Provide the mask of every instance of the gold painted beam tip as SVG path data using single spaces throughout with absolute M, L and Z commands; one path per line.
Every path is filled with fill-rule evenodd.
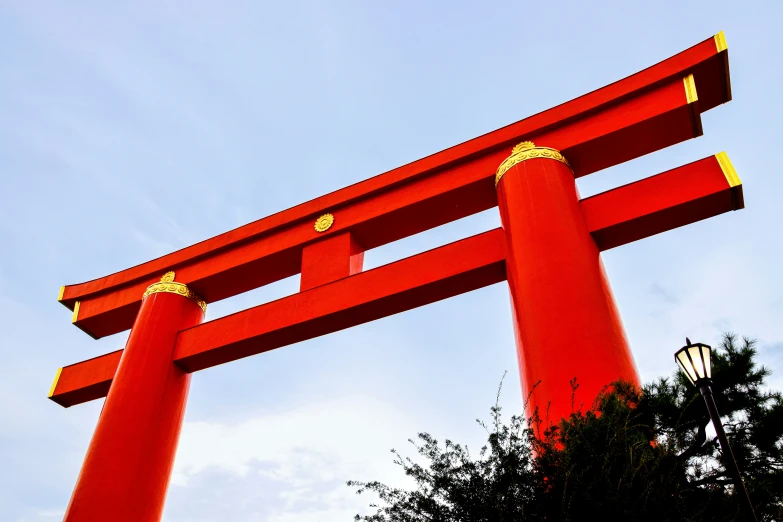
M 61 286 L 59 291 L 58 298 L 58 302 L 61 302 L 64 294 L 65 286 Z
M 742 186 L 742 183 L 735 169 L 725 151 L 723 151 L 715 155 L 722 171 L 728 182 L 730 187 Z
M 717 52 L 719 53 L 727 50 L 727 45 L 724 32 L 722 31 L 714 35 L 714 39 L 716 46 Z
M 688 104 L 698 101 L 698 96 L 697 92 L 694 78 L 693 74 L 689 74 L 689 75 L 683 78 L 684 87 L 686 96 L 686 100 Z
M 72 318 L 72 323 L 76 323 L 78 319 L 78 315 L 80 306 L 80 301 L 76 301 L 74 306 Z
M 50 389 L 48 394 L 48 398 L 52 397 L 54 393 L 60 377 L 60 376 L 63 369 L 62 367 L 57 369 L 57 371 Z

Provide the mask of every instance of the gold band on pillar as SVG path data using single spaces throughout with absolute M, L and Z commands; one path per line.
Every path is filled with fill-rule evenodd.
M 143 299 L 152 294 L 164 292 L 177 294 L 187 298 L 193 301 L 201 308 L 203 312 L 206 312 L 207 304 L 204 299 L 197 295 L 184 284 L 180 283 L 174 281 L 175 275 L 174 271 L 169 271 L 162 277 L 160 282 L 150 285 L 143 294 Z
M 526 160 L 537 158 L 543 158 L 556 160 L 566 165 L 571 169 L 570 165 L 564 156 L 558 150 L 547 147 L 536 147 L 534 143 L 529 141 L 525 141 L 514 147 L 510 156 L 503 161 L 497 170 L 495 178 L 495 185 L 496 187 L 505 173 L 512 167 Z

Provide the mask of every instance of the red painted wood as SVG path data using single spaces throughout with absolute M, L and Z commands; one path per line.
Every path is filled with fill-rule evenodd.
M 65 522 L 83 522 L 108 521 L 119 522 L 158 521 L 161 517 L 185 409 L 191 376 L 172 363 L 172 356 L 178 331 L 203 321 L 203 311 L 193 301 L 173 293 L 156 293 L 145 299 L 132 330 L 99 419 L 69 505 L 64 518 Z
M 742 208 L 742 185 L 731 188 L 714 155 L 706 158 L 636 182 L 582 200 L 580 204 L 587 226 L 601 251 L 733 210 Z
M 580 205 L 588 229 L 602 251 L 713 216 L 740 208 L 736 202 L 742 200 L 742 186 L 730 187 L 713 155 L 687 165 L 581 200 Z M 115 372 L 121 350 L 99 357 L 64 367 L 51 399 L 66 407 L 105 396 L 111 379 Z M 290 328 L 292 324 L 282 324 L 281 329 Z M 386 270 L 382 267 L 376 270 Z
M 300 292 L 361 272 L 363 264 L 364 250 L 349 231 L 322 239 L 324 240 L 308 245 L 303 249 L 300 285 Z
M 699 94 L 700 111 L 706 111 L 731 99 L 727 51 L 718 53 L 714 39 L 710 38 L 649 68 L 563 104 L 427 157 L 257 221 L 157 259 L 99 279 L 66 287 L 62 302 L 72 311 L 75 301 L 140 281 L 155 282 L 155 277 L 169 269 L 249 240 L 290 226 L 302 220 L 308 221 L 331 209 L 343 206 L 418 178 L 430 175 L 500 148 L 513 146 L 520 139 L 540 133 L 596 112 L 667 82 L 678 79 L 689 73 L 694 74 Z
M 351 327 L 490 285 L 505 280 L 503 231 L 496 229 L 400 261 L 358 274 L 182 331 L 178 338 L 174 359 L 179 366 L 192 372 Z
M 357 242 L 367 250 L 497 205 L 493 176 L 498 164 L 511 152 L 509 146 L 478 155 L 427 176 L 414 179 L 373 195 L 330 210 L 337 217 L 334 226 L 324 234 L 318 234 L 313 227 L 314 217 L 268 234 L 198 258 L 187 264 L 173 267 L 179 280 L 187 284 L 210 302 L 234 295 L 299 272 L 303 249 L 328 237 L 350 231 Z M 697 104 L 687 104 L 682 78 L 677 78 L 593 113 L 528 136 L 539 144 L 559 148 L 582 175 L 696 136 L 701 132 Z M 158 273 L 151 277 L 82 300 L 76 325 L 96 338 L 121 331 L 129 326 L 144 289 L 160 277 Z
M 576 177 L 581 177 L 681 142 L 702 135 L 699 102 L 688 104 L 682 78 L 677 78 L 656 88 L 597 113 L 586 115 L 565 126 L 530 137 L 538 145 L 554 148 L 562 152 L 569 161 Z
M 123 350 L 119 350 L 62 368 L 56 384 L 49 398 L 62 406 L 67 407 L 104 397 L 107 395 L 121 358 Z
M 589 403 L 606 383 L 618 378 L 639 382 L 599 256 L 599 251 L 723 211 L 741 206 L 741 187 L 727 190 L 718 180 L 713 162 L 702 168 L 685 168 L 683 195 L 665 193 L 677 181 L 670 172 L 579 203 L 573 179 L 701 134 L 700 113 L 731 99 L 727 55 L 710 39 L 655 66 L 585 96 L 424 159 L 139 266 L 64 290 L 60 301 L 70 308 L 81 302 L 74 323 L 94 338 L 117 333 L 135 324 L 118 366 L 69 506 L 65 520 L 160 520 L 183 416 L 191 372 L 360 324 L 498 282 L 508 274 L 523 382 L 527 392 L 538 386 L 529 404 L 554 422 L 572 409 L 569 379 L 577 377 L 580 388 L 575 401 Z M 361 250 L 372 248 L 494 206 L 498 201 L 504 227 L 361 274 Z M 211 303 L 302 271 L 303 292 L 202 325 L 203 313 L 193 302 L 173 294 L 156 294 L 141 302 L 142 290 L 169 268 Z M 56 385 L 52 399 L 66 405 L 94 397 L 104 390 L 116 354 L 69 367 L 62 383 Z M 555 161 L 539 159 L 519 164 L 506 173 L 496 196 L 491 183 L 494 170 L 513 145 L 524 138 L 563 151 L 575 171 Z M 327 210 L 337 215 L 337 224 L 325 234 L 314 234 L 312 221 Z M 692 72 L 700 95 L 697 103 L 686 103 L 682 77 Z
M 194 371 L 242 357 L 269 350 L 343 329 L 487 286 L 505 280 L 503 233 L 499 228 L 439 248 L 333 282 L 201 325 L 207 330 L 192 328 L 183 331 L 176 362 L 189 371 Z M 87 395 L 80 394 L 79 386 L 90 389 L 104 379 L 103 361 L 99 357 L 64 367 L 52 397 L 54 401 L 69 406 Z M 108 361 L 114 358 L 113 352 L 102 357 Z
M 549 159 L 533 159 L 515 165 L 505 174 L 498 187 L 499 205 L 507 245 L 506 264 L 515 322 L 515 328 L 524 395 L 531 393 L 529 414 L 537 408 L 542 418 L 555 422 L 572 411 L 570 380 L 576 378 L 579 385 L 575 406 L 584 403 L 587 408 L 603 387 L 617 379 L 625 379 L 638 384 L 638 378 L 619 316 L 599 256 L 599 251 L 585 223 L 579 203 L 573 174 L 563 163 Z

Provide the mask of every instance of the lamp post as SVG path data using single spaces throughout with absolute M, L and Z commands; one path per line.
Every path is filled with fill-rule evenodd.
M 690 340 L 686 337 L 687 344 L 675 353 L 675 360 L 692 384 L 698 387 L 705 401 L 709 414 L 718 437 L 723 454 L 724 465 L 732 476 L 738 494 L 742 497 L 751 521 L 757 521 L 753 507 L 743 481 L 736 461 L 725 433 L 714 399 L 711 387 L 711 374 L 712 370 L 711 359 L 711 347 L 701 343 L 692 344 Z

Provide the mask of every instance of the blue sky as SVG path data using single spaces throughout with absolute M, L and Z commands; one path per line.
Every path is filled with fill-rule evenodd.
M 546 4 L 437 2 L 135 2 L 131 7 L 103 2 L 0 2 L 0 380 L 0 521 L 48 522 L 61 519 L 103 401 L 65 410 L 45 399 L 55 368 L 123 347 L 127 333 L 94 341 L 70 324 L 70 313 L 55 301 L 60 286 L 107 275 L 385 171 L 558 104 L 640 70 L 724 30 L 729 46 L 734 101 L 703 114 L 704 136 L 579 180 L 583 197 L 726 150 L 743 181 L 747 208 L 606 252 L 603 257 L 642 378 L 648 380 L 673 371 L 672 353 L 686 337 L 715 343 L 725 329 L 759 338 L 762 361 L 774 370 L 774 385 L 783 389 L 782 181 L 777 153 L 783 140 L 779 22 L 783 12 L 780 2 L 550 2 Z M 369 502 L 343 485 L 346 479 L 378 479 L 404 484 L 387 451 L 393 446 L 408 452 L 406 439 L 421 430 L 479 447 L 483 435 L 472 419 L 486 417 L 503 372 L 509 371 L 501 401 L 509 414 L 522 411 L 507 287 L 500 284 L 417 310 L 195 374 L 165 517 L 168 522 L 231 520 L 278 522 L 348 520 Z M 496 208 L 366 253 L 367 269 L 500 225 Z M 297 291 L 297 277 L 209 306 L 208 320 Z

